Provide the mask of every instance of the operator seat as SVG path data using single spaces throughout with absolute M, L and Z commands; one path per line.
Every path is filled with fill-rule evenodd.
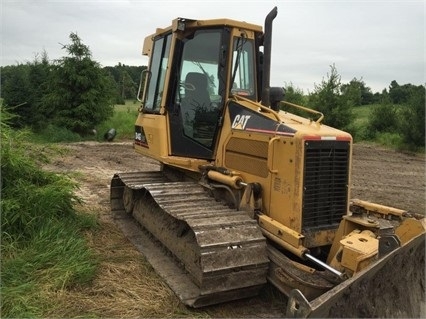
M 185 97 L 182 102 L 182 114 L 184 118 L 184 125 L 185 133 L 191 132 L 191 136 L 196 139 L 201 143 L 209 147 L 212 145 L 213 139 L 217 124 L 219 114 L 217 109 L 211 107 L 211 102 L 208 90 L 208 79 L 206 74 L 194 72 L 190 72 L 186 75 L 185 82 Z
M 189 72 L 186 76 L 185 81 L 185 97 L 184 102 L 188 104 L 189 107 L 194 109 L 197 108 L 208 109 L 211 102 L 207 84 L 208 84 L 206 75 L 202 73 L 193 72 Z

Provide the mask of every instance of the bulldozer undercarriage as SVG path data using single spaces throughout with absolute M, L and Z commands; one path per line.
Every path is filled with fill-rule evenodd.
M 118 174 L 114 176 L 111 188 L 111 203 L 114 216 L 123 230 L 133 242 L 144 254 L 157 271 L 166 281 L 184 303 L 193 307 L 199 307 L 235 299 L 256 295 L 266 282 L 266 275 L 269 264 L 266 253 L 266 240 L 258 229 L 256 221 L 248 217 L 245 212 L 233 210 L 209 196 L 201 186 L 194 182 L 189 181 L 173 182 L 160 172 Z M 143 226 L 144 230 L 135 224 L 134 220 Z

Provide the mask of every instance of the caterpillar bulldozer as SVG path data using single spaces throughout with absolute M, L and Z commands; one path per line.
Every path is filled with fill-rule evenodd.
M 149 66 L 142 74 L 138 97 L 141 103 L 135 125 L 134 148 L 137 153 L 157 160 L 161 169 L 154 171 L 116 173 L 111 180 L 111 209 L 117 223 L 163 278 L 184 304 L 193 307 L 200 307 L 257 295 L 270 283 L 289 298 L 285 315 L 292 317 L 416 317 L 425 315 L 424 243 L 426 223 L 423 215 L 350 197 L 352 148 L 353 142 L 351 135 L 323 124 L 324 115 L 314 110 L 284 101 L 284 88 L 270 87 L 272 23 L 277 14 L 276 6 L 266 17 L 264 27 L 230 19 L 199 20 L 176 18 L 168 28 L 159 29 L 145 38 L 142 54 L 149 56 Z M 384 291 L 394 290 L 399 299 L 385 299 Z

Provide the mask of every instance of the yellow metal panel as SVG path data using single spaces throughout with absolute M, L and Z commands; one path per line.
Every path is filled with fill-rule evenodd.
M 361 233 L 352 233 L 342 240 L 340 242 L 343 248 L 343 251 L 341 264 L 352 271 L 356 272 L 360 270 L 360 263 L 376 255 L 378 250 L 378 240 L 374 238 L 363 232 Z M 367 263 L 363 263 L 364 267 Z
M 143 127 L 148 146 L 148 148 L 140 146 L 135 145 L 135 150 L 140 153 L 159 160 L 163 157 L 168 155 L 168 130 L 166 116 L 160 115 L 148 114 L 144 114 L 140 113 L 135 124 L 137 126 Z
M 424 218 L 419 220 L 412 218 L 407 218 L 396 228 L 395 233 L 399 238 L 401 242 L 401 245 L 403 245 L 409 241 L 413 238 L 422 233 L 425 233 L 426 227 L 426 219 Z
M 298 154 L 300 147 L 294 137 L 276 137 L 274 141 L 270 144 L 270 151 L 271 157 L 269 167 L 274 172 L 271 176 L 271 182 L 270 187 L 271 199 L 268 211 L 268 215 L 282 224 L 298 232 L 301 232 L 301 197 L 302 193 L 300 189 L 302 183 L 301 166 L 301 154 Z

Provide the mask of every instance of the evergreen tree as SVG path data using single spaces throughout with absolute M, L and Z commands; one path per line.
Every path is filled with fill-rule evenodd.
M 44 95 L 48 93 L 48 82 L 50 74 L 51 66 L 49 62 L 47 53 L 43 51 L 40 58 L 36 57 L 33 62 L 30 66 L 28 76 L 28 80 L 30 84 L 29 89 L 29 98 L 31 102 L 31 113 L 27 115 L 26 119 L 26 123 L 32 127 L 32 128 L 37 129 L 45 126 L 48 119 L 47 115 L 43 113 L 43 109 L 42 100 Z
M 68 52 L 68 56 L 57 61 L 53 66 L 50 83 L 49 93 L 44 96 L 43 101 L 43 112 L 50 115 L 51 120 L 58 126 L 64 127 L 78 133 L 83 134 L 87 133 L 92 130 L 95 126 L 113 115 L 113 103 L 112 98 L 114 89 L 109 76 L 104 72 L 98 63 L 92 60 L 90 51 L 88 46 L 84 45 L 76 33 L 71 33 L 69 37 L 72 43 L 62 46 Z
M 31 116 L 31 108 L 32 104 L 30 99 L 31 95 L 30 91 L 31 84 L 30 84 L 28 75 L 31 67 L 27 64 L 18 64 L 20 65 L 8 66 L 2 69 L 2 83 L 1 87 L 3 102 L 3 104 L 8 106 L 11 113 L 15 115 L 10 121 L 10 125 L 13 127 L 24 127 L 29 116 Z

